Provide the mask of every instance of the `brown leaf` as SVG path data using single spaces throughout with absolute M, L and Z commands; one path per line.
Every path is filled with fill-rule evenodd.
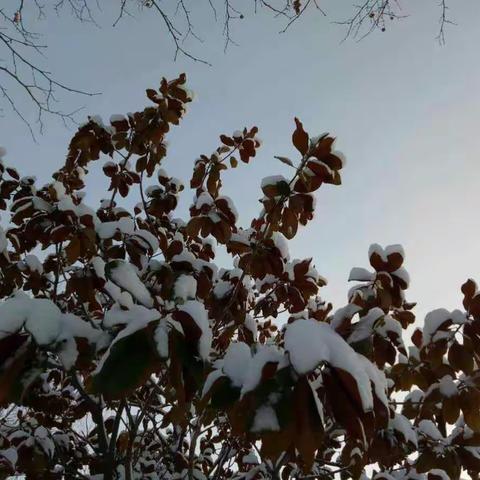
M 309 138 L 308 133 L 304 131 L 303 126 L 299 119 L 295 117 L 296 128 L 292 136 L 292 141 L 294 145 L 301 154 L 304 155 L 308 152 L 308 146 Z
M 452 367 L 456 370 L 463 370 L 467 374 L 471 374 L 473 370 L 474 366 L 473 357 L 473 352 L 468 352 L 465 345 L 461 345 L 455 340 L 450 347 L 448 353 L 448 359 Z

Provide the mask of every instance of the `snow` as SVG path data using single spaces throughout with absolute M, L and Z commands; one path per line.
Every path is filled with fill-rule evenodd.
M 62 315 L 62 331 L 59 337 L 61 339 L 65 335 L 71 335 L 77 337 L 87 338 L 90 342 L 95 342 L 98 338 L 100 331 L 95 328 L 89 323 L 83 320 L 79 317 L 70 313 Z
M 112 114 L 110 117 L 110 123 L 120 122 L 125 121 L 127 121 L 127 119 L 125 115 L 121 114 Z
M 242 458 L 242 463 L 247 464 L 256 465 L 260 463 L 256 454 L 253 450 L 246 455 L 245 454 Z
M 98 221 L 98 217 L 97 217 L 95 212 L 89 207 L 82 203 L 76 205 L 71 197 L 64 197 L 56 204 L 58 209 L 62 211 L 70 211 L 74 213 L 78 217 L 86 215 L 90 215 L 93 219 Z M 40 200 L 42 200 L 38 197 L 35 197 Z
M 195 322 L 202 332 L 199 341 L 198 348 L 201 358 L 205 360 L 209 358 L 212 340 L 212 332 L 209 324 L 208 315 L 204 305 L 196 300 L 190 300 L 178 307 L 178 310 L 187 313 Z
M 0 457 L 7 459 L 7 461 L 11 464 L 13 468 L 15 468 L 18 458 L 17 449 L 12 447 L 6 449 L 0 450 Z M 0 158 L 1 156 L 1 150 L 0 152 Z
M 245 245 L 250 245 L 250 239 L 252 235 L 252 229 L 244 230 L 240 228 L 237 232 L 232 233 L 231 240 L 232 241 L 244 244 Z
M 378 369 L 376 365 L 371 362 L 365 357 L 363 355 L 357 354 L 357 360 L 360 365 L 363 369 L 373 384 L 375 393 L 379 400 L 388 408 L 389 404 L 387 394 L 388 387 L 387 386 L 387 379 L 385 375 L 382 371 Z
M 284 269 L 288 276 L 291 281 L 295 281 L 295 266 L 298 264 L 303 262 L 307 260 L 312 260 L 311 258 L 307 259 L 298 259 L 296 258 L 291 261 L 285 264 Z M 314 267 L 310 263 L 310 266 L 306 276 L 312 278 L 316 282 L 321 278 L 327 283 L 326 279 L 320 276 Z
M 456 309 L 451 312 L 451 316 L 453 323 L 457 325 L 461 325 L 465 323 L 467 320 L 467 316 L 466 312 L 462 312 L 461 310 Z
M 424 393 L 420 390 L 418 389 L 414 389 L 416 390 L 412 390 L 405 398 L 405 401 L 409 401 L 413 403 L 417 403 L 421 402 L 424 397 Z
M 55 452 L 55 447 L 54 443 L 50 437 L 48 431 L 45 427 L 41 425 L 36 428 L 34 432 L 34 435 L 37 442 L 48 456 L 52 459 Z
M 151 320 L 151 315 L 146 315 L 144 316 L 132 316 L 129 320 L 124 329 L 120 331 L 108 348 L 100 360 L 93 374 L 96 374 L 102 370 L 104 362 L 108 359 L 111 350 L 114 345 L 120 340 L 138 331 L 147 326 L 147 325 Z M 157 319 L 159 314 L 157 313 Z M 113 323 L 115 321 L 112 319 Z
M 199 210 L 204 206 L 211 206 L 214 202 L 214 200 L 211 195 L 207 192 L 201 192 L 199 196 L 196 199 L 195 203 L 195 207 L 198 211 Z
M 279 431 L 280 428 L 277 416 L 273 408 L 267 405 L 262 405 L 256 412 L 251 430 L 251 432 L 274 431 Z
M 119 295 L 117 300 L 119 304 L 123 307 L 130 309 L 134 306 L 134 303 L 133 298 L 131 294 L 125 291 L 121 291 L 120 295 Z
M 411 423 L 403 414 L 395 413 L 393 418 L 389 418 L 389 428 L 397 431 L 402 434 L 406 441 L 411 443 L 417 447 L 418 442 L 416 433 Z
M 168 338 L 169 330 L 168 326 L 165 321 L 161 321 L 158 326 L 155 332 L 154 337 L 157 346 L 157 350 L 161 358 L 168 358 L 169 354 L 169 336 Z
M 64 367 L 67 371 L 71 369 L 75 364 L 78 357 L 78 351 L 76 342 L 73 337 L 69 337 L 64 339 L 60 348 L 57 354 L 60 360 Z
M 143 229 L 138 229 L 133 232 L 133 235 L 141 238 L 151 249 L 154 253 L 159 248 L 159 244 L 158 240 L 150 231 Z
M 370 245 L 368 253 L 368 256 L 371 257 L 374 253 L 380 256 L 381 259 L 385 262 L 389 261 L 388 260 L 386 256 L 385 250 L 380 245 L 375 243 Z
M 220 216 L 216 212 L 212 211 L 210 213 L 209 211 L 208 218 L 209 218 L 215 223 L 220 223 L 222 220 Z
M 397 253 L 401 255 L 403 259 L 404 257 L 405 259 L 405 252 L 403 246 L 399 244 L 392 244 L 394 245 L 389 245 L 385 247 L 385 254 L 388 256 L 392 254 Z
M 3 229 L 3 228 L 0 227 L 0 252 L 2 252 L 6 250 L 8 246 L 8 241 L 5 233 Z
M 24 292 L 19 292 L 0 304 L 0 339 L 10 335 L 11 334 L 16 332 L 21 329 L 30 312 L 30 300 Z
M 376 328 L 376 332 L 383 336 L 385 338 L 387 338 L 389 333 L 393 333 L 396 334 L 400 343 L 403 344 L 402 335 L 402 327 L 400 323 L 389 315 L 385 315 L 382 323 Z
M 193 276 L 182 274 L 176 279 L 174 286 L 174 297 L 183 300 L 191 299 L 195 299 L 196 295 L 197 287 L 197 281 Z
M 477 459 L 480 460 L 480 447 L 470 447 L 464 446 L 463 448 L 467 451 L 473 456 Z
M 444 438 L 440 432 L 435 424 L 430 420 L 423 419 L 419 423 L 418 427 L 418 431 L 429 437 L 434 440 L 440 441 L 444 440 Z
M 257 351 L 251 360 L 246 373 L 242 387 L 241 395 L 247 394 L 246 393 L 255 389 L 261 381 L 262 371 L 266 363 L 273 362 L 278 362 L 278 368 L 284 367 L 287 363 L 285 354 L 280 349 L 273 345 L 259 345 Z
M 287 179 L 282 175 L 274 175 L 272 176 L 268 176 L 263 178 L 261 183 L 261 187 L 263 188 L 270 185 L 275 185 L 280 182 L 284 182 L 289 183 Z
M 410 278 L 409 274 L 405 268 L 401 267 L 400 268 L 392 272 L 391 275 L 395 276 L 401 280 L 405 283 L 407 287 L 410 285 Z
M 169 315 L 161 319 L 157 328 L 155 332 L 154 337 L 157 347 L 157 351 L 162 358 L 168 358 L 169 354 L 169 332 L 174 329 L 184 335 L 183 328 L 180 323 L 174 320 L 171 315 Z
M 395 477 L 390 474 L 386 472 L 381 472 L 376 474 L 375 474 L 372 480 L 396 480 Z
M 426 314 L 424 322 L 423 337 L 423 345 L 429 344 L 433 339 L 434 334 L 436 333 L 438 329 L 443 323 L 452 318 L 451 312 L 444 308 L 440 308 L 432 311 Z
M 179 262 L 177 263 L 184 262 L 191 263 L 192 265 L 195 263 L 196 259 L 194 255 L 190 252 L 185 250 L 181 253 L 173 256 L 171 260 L 173 262 Z
M 254 341 L 256 341 L 257 337 L 257 324 L 254 318 L 249 314 L 247 314 L 245 318 L 244 326 L 250 331 L 252 332 Z
M 374 329 L 375 322 L 376 322 L 385 315 L 384 311 L 377 307 L 375 307 L 368 311 L 368 313 L 362 317 L 360 317 L 359 322 L 354 325 L 354 329 L 350 336 L 348 337 L 347 342 L 352 343 L 358 342 L 367 338 L 371 336 Z
M 294 369 L 301 375 L 311 372 L 322 362 L 326 362 L 335 367 L 346 371 L 355 379 L 365 412 L 373 409 L 373 399 L 370 382 L 374 382 L 376 394 L 384 404 L 387 398 L 385 392 L 387 387 L 385 377 L 365 357 L 356 353 L 344 339 L 339 335 L 327 324 L 308 319 L 309 320 L 298 320 L 287 326 L 285 334 L 285 348 L 289 353 L 290 361 Z
M 169 182 L 171 186 L 173 186 L 175 190 L 175 191 L 179 192 L 183 187 L 183 182 L 179 179 L 175 177 L 171 177 Z
M 375 274 L 364 268 L 359 267 L 355 267 L 351 269 L 348 279 L 348 281 L 373 281 L 375 277 Z
M 230 379 L 235 387 L 242 387 L 247 377 L 249 365 L 252 359 L 250 348 L 248 345 L 242 342 L 232 342 L 229 346 L 225 354 L 224 359 L 223 371 Z
M 342 322 L 347 318 L 351 318 L 362 309 L 358 305 L 349 303 L 349 304 L 336 310 L 331 321 L 331 326 L 335 329 L 341 326 Z
M 282 233 L 278 232 L 274 232 L 272 235 L 272 239 L 276 248 L 279 250 L 281 255 L 283 259 L 289 260 L 289 255 L 288 242 L 286 238 Z
M 202 392 L 202 398 L 206 396 L 210 390 L 212 386 L 216 381 L 218 379 L 222 377 L 224 377 L 223 371 L 220 369 L 216 369 L 211 372 L 210 372 L 205 381 Z
M 213 290 L 213 293 L 215 297 L 220 299 L 225 297 L 233 288 L 233 284 L 232 283 L 228 281 L 221 280 L 216 283 Z
M 160 313 L 154 309 L 149 309 L 141 305 L 134 304 L 130 306 L 128 310 L 123 309 L 118 305 L 113 305 L 109 310 L 105 312 L 103 323 L 104 327 L 113 327 L 118 325 L 122 325 L 137 321 L 146 324 L 154 320 L 159 319 Z
M 0 304 L 0 339 L 19 330 L 23 327 L 33 336 L 37 344 L 42 345 L 59 344 L 58 356 L 66 368 L 71 368 L 75 362 L 78 354 L 74 337 L 82 337 L 87 339 L 91 342 L 95 342 L 99 335 L 99 331 L 93 328 L 90 324 L 71 314 L 63 314 L 53 302 L 47 299 L 30 298 L 22 292 L 18 292 L 13 296 Z
M 43 272 L 43 266 L 39 259 L 38 259 L 36 255 L 30 254 L 29 254 L 25 256 L 24 261 L 25 263 L 28 267 L 30 271 L 34 271 L 39 273 L 40 274 L 44 273 Z
M 101 239 L 107 239 L 111 238 L 119 231 L 124 234 L 131 234 L 135 233 L 135 224 L 133 219 L 129 217 L 123 217 L 117 221 L 113 221 L 100 223 L 96 225 L 96 231 L 98 235 Z
M 56 181 L 51 183 L 51 186 L 55 192 L 56 196 L 58 200 L 62 199 L 66 195 L 66 191 L 65 187 L 62 182 Z
M 161 192 L 163 191 L 161 187 L 157 185 L 150 185 L 145 189 L 145 193 L 147 196 L 148 197 L 152 197 L 157 191 Z
M 134 298 L 145 306 L 151 308 L 153 305 L 153 300 L 149 292 L 138 276 L 133 265 L 132 265 L 127 262 L 119 260 L 115 260 L 107 265 L 110 279 L 118 286 L 126 290 L 132 294 Z
M 226 202 L 228 206 L 229 209 L 233 215 L 235 220 L 235 223 L 238 219 L 238 215 L 239 217 L 238 211 L 233 201 L 230 197 L 224 195 L 218 197 L 217 200 L 222 200 Z
M 53 343 L 57 338 L 61 330 L 62 324 L 62 313 L 54 303 L 47 299 L 30 298 L 24 292 L 17 292 L 16 294 L 0 304 L 0 338 L 3 338 L 19 330 L 24 326 L 27 331 L 31 333 L 35 340 L 40 345 L 47 345 Z
M 445 397 L 452 397 L 458 394 L 458 392 L 457 387 L 452 378 L 450 375 L 445 375 L 447 376 L 442 377 L 439 382 L 439 389 L 441 394 Z

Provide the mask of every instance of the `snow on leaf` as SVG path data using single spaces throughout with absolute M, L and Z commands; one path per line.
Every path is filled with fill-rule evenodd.
M 220 369 L 215 369 L 208 375 L 203 386 L 202 394 L 202 398 L 206 396 L 210 391 L 210 390 L 213 385 L 219 378 L 224 377 L 223 371 Z
M 424 419 L 419 422 L 418 427 L 418 431 L 434 440 L 440 441 L 445 439 L 444 438 L 443 436 L 440 432 L 435 424 L 430 420 L 428 420 Z
M 375 278 L 375 274 L 362 267 L 355 267 L 351 269 L 348 279 L 348 281 L 371 281 Z
M 423 345 L 429 344 L 433 339 L 434 335 L 441 326 L 453 318 L 451 312 L 444 308 L 440 308 L 432 311 L 428 313 L 425 317 L 423 333 Z
M 30 312 L 30 299 L 22 292 L 18 292 L 13 296 L 0 304 L 0 338 L 3 338 L 21 329 Z
M 287 363 L 285 354 L 278 348 L 272 345 L 259 345 L 258 349 L 249 364 L 247 372 L 245 375 L 241 393 L 242 396 L 256 388 L 262 379 L 262 373 L 264 366 L 268 363 L 278 363 L 278 368 L 284 367 Z
M 209 322 L 207 312 L 203 304 L 195 300 L 189 300 L 183 304 L 178 306 L 178 312 L 186 314 L 191 318 L 198 329 L 199 333 L 199 338 L 193 339 L 197 341 L 198 352 L 201 358 L 205 360 L 209 358 L 212 340 L 212 333 Z M 185 335 L 188 336 L 187 330 L 188 326 L 183 323 L 187 320 L 181 315 L 176 315 L 176 311 L 173 315 L 175 319 L 181 323 L 185 331 Z
M 332 366 L 346 371 L 355 379 L 364 411 L 373 410 L 373 398 L 370 381 L 374 382 L 376 394 L 382 402 L 386 404 L 386 380 L 379 370 L 364 357 L 356 353 L 344 339 L 339 335 L 327 324 L 308 319 L 309 320 L 298 320 L 287 326 L 285 334 L 285 348 L 288 352 L 291 364 L 298 374 L 303 375 L 312 371 L 324 361 Z
M 142 325 L 142 326 L 153 320 L 158 319 L 160 315 L 157 310 L 147 308 L 142 305 L 133 304 L 127 309 L 119 307 L 121 305 L 114 305 L 104 313 L 103 326 L 109 327 L 136 322 Z
M 182 274 L 176 279 L 174 286 L 174 297 L 180 299 L 184 300 L 191 299 L 195 299 L 197 290 L 197 281 L 193 276 Z
M 153 305 L 153 300 L 149 292 L 138 276 L 133 265 L 127 262 L 120 260 L 116 260 L 107 264 L 105 270 L 107 278 L 111 280 L 118 286 L 126 290 L 132 294 L 134 298 L 147 307 L 151 308 Z
M 403 414 L 395 413 L 393 418 L 389 418 L 389 428 L 394 430 L 400 433 L 404 437 L 405 441 L 410 442 L 416 447 L 417 447 L 418 442 L 416 433 L 411 423 Z
M 230 344 L 225 354 L 224 359 L 223 371 L 231 380 L 234 386 L 240 387 L 244 384 L 247 377 L 250 362 L 252 358 L 249 346 L 242 342 L 235 342 Z

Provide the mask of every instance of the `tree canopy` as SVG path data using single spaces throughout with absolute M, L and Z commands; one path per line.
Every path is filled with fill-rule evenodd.
M 222 175 L 235 175 L 236 168 L 253 168 L 261 146 L 256 126 L 220 135 L 218 149 L 195 160 L 190 186 L 195 195 L 186 219 L 177 218 L 176 203 L 185 190 L 183 183 L 167 174 L 167 133 L 181 122 L 191 97 L 184 75 L 146 91 L 150 105 L 134 114 L 112 116 L 108 123 L 95 116 L 79 128 L 70 143 L 64 164 L 44 187 L 1 162 L 0 208 L 11 213 L 7 228 L 0 230 L 0 478 L 24 474 L 26 479 L 217 479 L 295 479 L 456 480 L 468 473 L 475 480 L 480 470 L 480 293 L 474 280 L 467 280 L 459 291 L 460 310 L 435 309 L 422 320 L 415 319 L 414 304 L 405 297 L 410 282 L 401 245 L 372 245 L 368 253 L 369 268 L 353 268 L 348 279 L 356 284 L 348 292 L 346 305 L 335 308 L 318 294 L 326 283 L 309 258 L 291 259 L 287 243 L 315 217 L 315 193 L 323 184 L 340 185 L 345 162 L 331 135 L 310 136 L 297 118 L 291 139 L 298 158 L 276 157 L 291 169 L 291 176 L 272 175 L 260 181 L 262 209 L 249 225 L 240 225 L 233 201 L 222 191 Z M 101 168 L 109 183 L 107 198 L 93 209 L 83 201 L 88 172 L 100 172 L 100 160 L 106 160 Z M 215 264 L 216 250 L 225 250 L 232 260 L 230 265 Z

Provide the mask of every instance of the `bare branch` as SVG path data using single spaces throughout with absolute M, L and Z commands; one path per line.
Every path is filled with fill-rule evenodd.
M 0 31 L 0 89 L 4 101 L 10 108 L 27 127 L 31 135 L 35 138 L 34 129 L 28 116 L 19 105 L 19 101 L 23 97 L 31 103 L 36 111 L 36 123 L 41 134 L 44 127 L 44 117 L 48 115 L 60 118 L 64 124 L 75 122 L 75 114 L 79 109 L 67 112 L 55 107 L 58 93 L 65 93 L 86 96 L 91 96 L 97 94 L 72 87 L 60 81 L 38 63 L 37 57 L 42 55 L 47 46 L 39 41 L 40 35 L 30 30 L 27 26 L 25 20 L 25 3 L 21 0 L 14 12 L 9 12 L 4 8 L 0 9 L 0 17 L 3 27 Z M 57 2 L 54 7 L 57 12 L 65 4 L 69 4 L 76 17 L 83 20 L 92 16 L 86 0 L 81 1 L 73 0 L 63 0 Z M 37 1 L 32 2 L 36 9 L 37 18 L 43 18 L 45 14 L 45 7 Z M 33 9 L 28 11 L 29 15 L 34 13 Z

